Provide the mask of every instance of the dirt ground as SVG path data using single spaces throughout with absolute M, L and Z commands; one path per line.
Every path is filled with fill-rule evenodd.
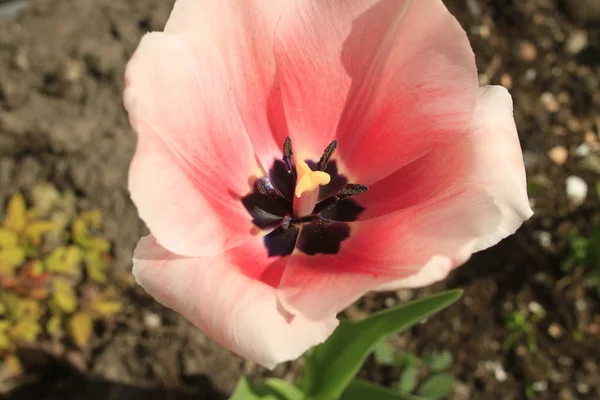
M 453 399 L 600 399 L 600 311 L 598 295 L 585 270 L 566 275 L 559 266 L 566 253 L 566 236 L 572 228 L 591 232 L 600 207 L 591 188 L 580 206 L 569 200 L 564 186 L 567 176 L 580 176 L 593 189 L 600 173 L 600 112 L 600 2 L 593 0 L 446 0 L 448 6 L 468 32 L 477 56 L 481 84 L 501 84 L 509 88 L 515 100 L 515 112 L 530 181 L 536 184 L 531 194 L 535 215 L 515 236 L 476 256 L 444 282 L 428 289 L 365 297 L 347 312 L 352 316 L 450 287 L 463 287 L 466 293 L 456 305 L 397 339 L 398 346 L 412 350 L 449 349 L 456 359 L 452 371 L 458 380 Z M 19 16 L 0 18 L 0 205 L 15 191 L 26 191 L 38 182 L 51 182 L 61 190 L 74 190 L 80 208 L 100 207 L 105 215 L 104 233 L 114 245 L 114 271 L 129 271 L 133 246 L 145 230 L 128 198 L 126 187 L 128 165 L 136 143 L 121 102 L 123 68 L 143 33 L 162 29 L 174 1 L 170 0 L 36 0 Z M 215 345 L 178 316 L 155 303 L 135 287 L 124 294 L 127 305 L 109 338 L 96 346 L 80 363 L 37 349 L 24 349 L 23 358 L 27 371 L 12 391 L 0 391 L 0 399 L 226 399 L 240 374 L 265 375 L 265 371 Z M 542 307 L 546 314 L 533 328 L 538 350 L 531 352 L 521 338 L 508 350 L 501 349 L 509 333 L 504 316 L 515 309 L 527 314 Z M 397 378 L 397 373 L 369 361 L 361 374 L 388 385 Z M 272 374 L 291 378 L 297 370 L 296 364 L 280 366 Z

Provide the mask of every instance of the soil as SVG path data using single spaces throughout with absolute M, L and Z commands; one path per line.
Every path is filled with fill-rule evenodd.
M 560 267 L 567 250 L 566 237 L 573 228 L 589 234 L 600 209 L 591 189 L 582 205 L 571 204 L 564 189 L 567 176 L 580 176 L 593 188 L 600 172 L 600 143 L 600 6 L 597 0 L 446 0 L 447 5 L 467 30 L 476 54 L 481 84 L 501 84 L 509 88 L 515 101 L 515 113 L 530 182 L 536 183 L 531 195 L 536 215 L 515 234 L 494 248 L 481 252 L 444 282 L 422 290 L 367 296 L 346 312 L 350 317 L 451 287 L 464 287 L 465 294 L 457 304 L 396 339 L 396 346 L 412 350 L 449 349 L 456 359 L 451 371 L 457 378 L 454 399 L 600 399 L 600 311 L 598 295 L 585 267 L 566 275 Z M 38 182 L 51 182 L 61 190 L 74 190 L 80 208 L 100 207 L 105 214 L 105 233 L 114 245 L 114 271 L 128 272 L 131 262 L 131 251 L 145 229 L 126 193 L 127 169 L 136 143 L 121 102 L 123 68 L 144 32 L 162 29 L 174 1 L 170 0 L 35 0 L 20 15 L 0 18 L 0 205 L 15 191 L 26 191 Z M 113 334 L 79 362 L 41 348 L 22 349 L 26 372 L 11 392 L 0 387 L 0 399 L 226 399 L 241 374 L 293 377 L 298 365 L 284 365 L 269 373 L 215 345 L 179 316 L 155 303 L 136 287 L 125 293 L 126 309 Z M 526 316 L 541 306 L 546 314 L 534 328 L 538 351 L 530 351 L 524 339 L 507 349 L 501 347 L 510 333 L 504 320 L 508 311 L 521 310 Z M 369 361 L 361 374 L 385 384 L 392 384 L 398 373 Z M 564 163 L 548 154 L 558 145 L 568 156 Z

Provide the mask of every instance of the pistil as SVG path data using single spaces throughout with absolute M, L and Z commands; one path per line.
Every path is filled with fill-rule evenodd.
M 313 171 L 303 160 L 298 160 L 295 165 L 296 165 L 297 178 L 296 182 L 293 205 L 294 213 L 296 217 L 303 217 L 311 214 L 313 211 L 318 200 L 320 186 L 328 184 L 331 180 L 330 175 L 322 171 Z

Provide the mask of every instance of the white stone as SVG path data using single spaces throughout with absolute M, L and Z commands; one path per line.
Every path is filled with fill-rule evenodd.
M 581 178 L 577 176 L 569 176 L 566 180 L 566 191 L 567 197 L 572 205 L 577 206 L 581 205 L 584 201 L 587 195 L 588 190 L 588 186 L 586 182 Z

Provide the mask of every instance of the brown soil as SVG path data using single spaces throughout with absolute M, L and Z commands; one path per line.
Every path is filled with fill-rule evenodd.
M 415 296 L 449 287 L 463 287 L 466 293 L 459 303 L 398 339 L 398 344 L 414 350 L 451 349 L 457 361 L 451 369 L 459 381 L 454 399 L 591 399 L 600 398 L 600 310 L 598 296 L 585 271 L 566 276 L 560 269 L 567 233 L 574 227 L 590 232 L 599 201 L 590 193 L 581 207 L 570 206 L 564 188 L 567 175 L 581 176 L 593 188 L 600 172 L 598 136 L 600 125 L 600 11 L 598 0 L 449 0 L 445 1 L 467 31 L 476 50 L 481 82 L 509 86 L 515 101 L 515 111 L 530 180 L 542 187 L 532 196 L 536 215 L 517 234 L 490 250 L 478 254 L 446 282 L 418 292 L 404 292 L 383 296 L 369 296 L 353 307 L 354 313 L 375 310 Z M 174 0 L 37 0 L 18 17 L 0 19 L 0 205 L 16 190 L 26 190 L 37 182 L 51 182 L 61 189 L 75 190 L 80 208 L 99 207 L 105 212 L 105 233 L 114 244 L 115 271 L 129 270 L 132 249 L 144 229 L 126 192 L 127 168 L 136 142 L 121 103 L 123 67 L 145 31 L 162 29 Z M 127 293 L 126 314 L 118 320 L 115 334 L 100 344 L 81 363 L 34 348 L 23 350 L 27 370 L 22 383 L 3 397 L 13 399 L 226 399 L 240 374 L 262 375 L 266 372 L 215 345 L 178 316 L 153 302 L 137 288 Z M 508 333 L 503 317 L 510 309 L 527 311 L 534 302 L 541 304 L 547 315 L 535 327 L 538 352 L 529 352 L 523 339 L 505 353 L 500 349 Z M 368 362 L 362 374 L 389 385 L 397 377 L 397 373 Z M 565 165 L 558 165 L 546 155 L 554 146 L 564 146 L 570 153 Z M 278 376 L 292 376 L 298 368 L 286 364 L 272 372 Z M 592 151 L 588 156 L 575 156 L 575 149 L 585 142 Z M 159 325 L 147 323 L 159 316 Z

